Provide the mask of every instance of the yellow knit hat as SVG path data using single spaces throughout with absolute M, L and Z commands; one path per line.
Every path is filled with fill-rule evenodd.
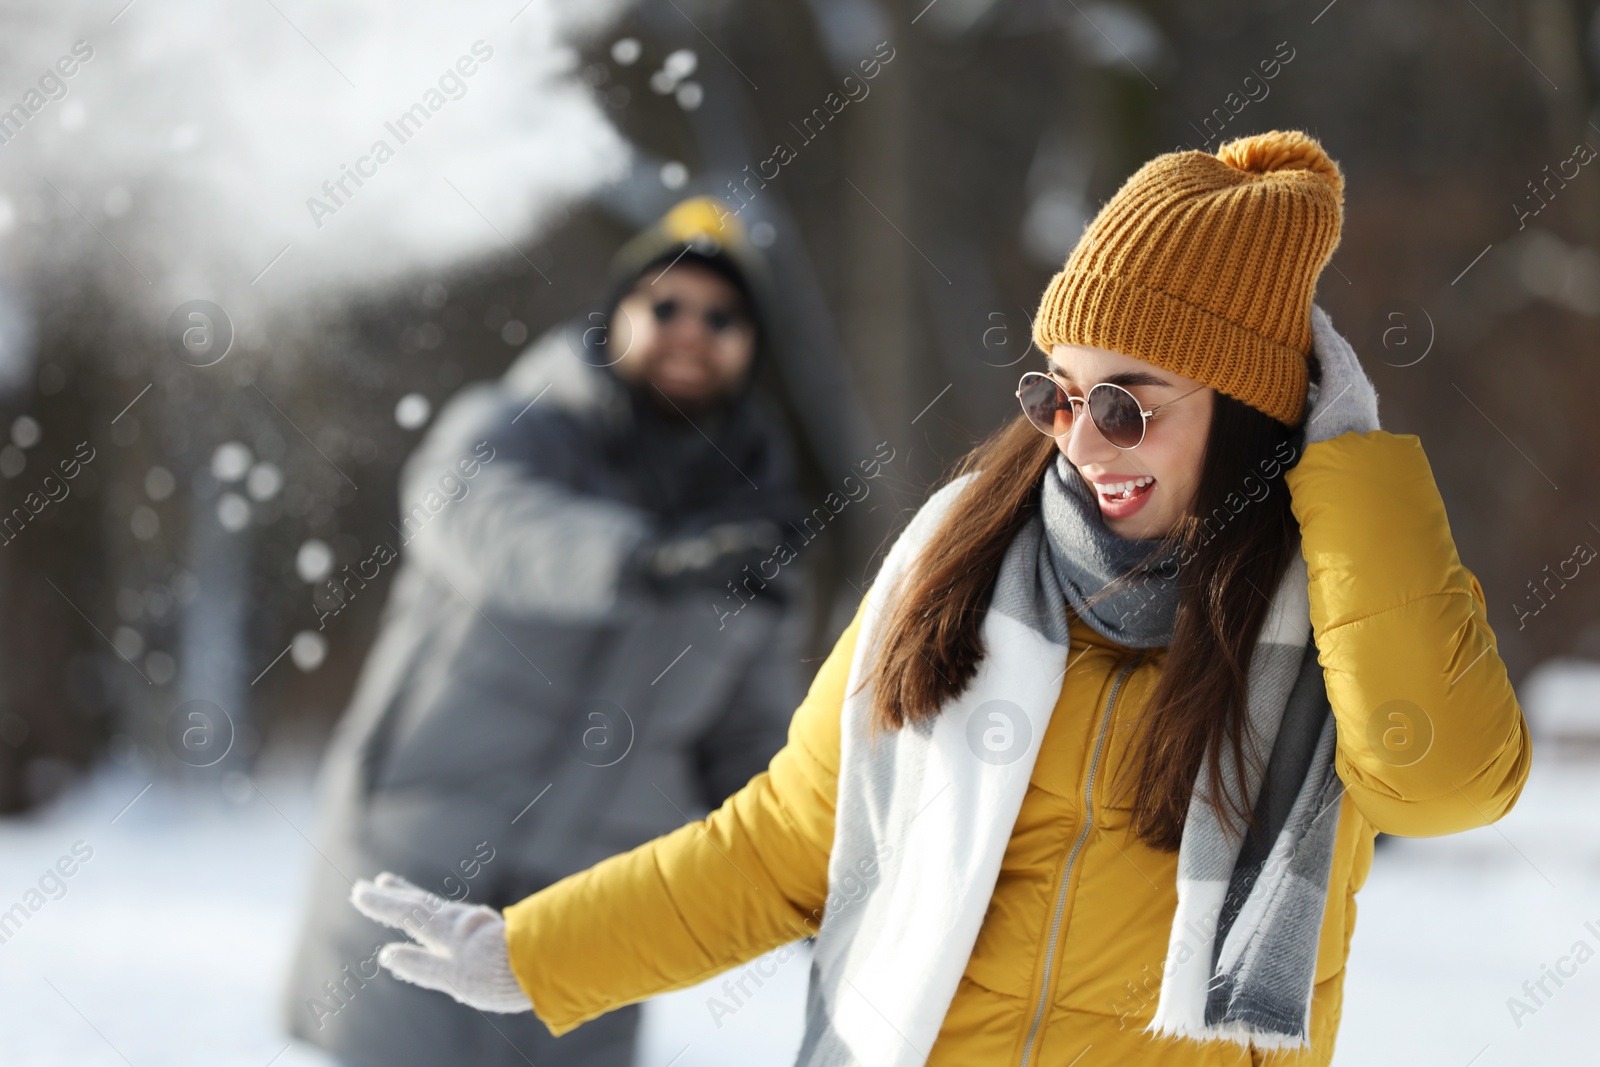
M 1111 349 L 1203 382 L 1293 427 L 1303 418 L 1311 343 L 1310 311 L 1317 279 L 1340 241 L 1344 181 L 1339 167 L 1310 135 L 1293 130 L 1268 132 L 1227 142 L 1215 153 L 1185 151 L 1162 154 L 1139 168 L 1100 210 L 1044 293 L 1034 327 L 1034 340 L 1047 353 L 1055 343 Z

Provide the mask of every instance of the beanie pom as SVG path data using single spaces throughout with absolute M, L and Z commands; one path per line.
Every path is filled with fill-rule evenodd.
M 1284 170 L 1309 170 L 1328 183 L 1339 203 L 1343 203 L 1343 176 L 1338 166 L 1327 154 L 1316 140 L 1298 130 L 1268 132 L 1236 139 L 1221 146 L 1216 156 L 1229 166 L 1242 171 L 1262 174 Z

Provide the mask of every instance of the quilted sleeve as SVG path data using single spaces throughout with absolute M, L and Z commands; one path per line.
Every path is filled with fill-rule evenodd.
M 1404 836 L 1440 835 L 1492 823 L 1511 810 L 1528 776 L 1531 754 L 1528 729 L 1487 619 L 1482 587 L 1458 557 L 1443 503 L 1418 436 L 1351 432 L 1310 446 L 1286 478 L 1308 568 L 1311 620 L 1338 731 L 1336 769 L 1362 814 L 1381 831 Z

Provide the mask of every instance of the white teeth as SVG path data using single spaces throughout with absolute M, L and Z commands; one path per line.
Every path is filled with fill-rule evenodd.
M 1108 497 L 1124 495 L 1136 489 L 1152 483 L 1155 479 L 1150 476 L 1142 476 L 1132 481 L 1117 483 L 1098 483 L 1097 488 L 1100 493 Z

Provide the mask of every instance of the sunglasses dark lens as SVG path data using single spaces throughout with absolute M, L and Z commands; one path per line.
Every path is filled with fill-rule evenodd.
M 1132 448 L 1141 443 L 1144 429 L 1143 415 L 1137 401 L 1128 393 L 1118 388 L 1098 384 L 1090 391 L 1089 402 L 1090 415 L 1097 429 L 1111 443 L 1120 448 Z
M 1019 392 L 1019 401 L 1030 423 L 1042 432 L 1053 437 L 1060 436 L 1070 431 L 1073 415 L 1073 408 L 1060 386 L 1048 376 L 1039 375 L 1027 377 Z

